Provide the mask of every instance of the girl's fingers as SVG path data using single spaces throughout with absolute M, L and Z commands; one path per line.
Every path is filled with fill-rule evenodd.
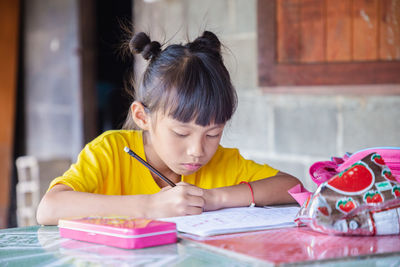
M 186 213 L 186 215 L 194 215 L 201 214 L 203 211 L 204 210 L 200 207 L 196 207 L 190 206 L 192 207 L 188 207 Z
M 188 206 L 194 207 L 198 207 L 203 208 L 205 204 L 205 202 L 203 198 L 198 196 L 189 196 L 186 198 Z
M 177 190 L 183 190 L 187 192 L 187 194 L 197 196 L 203 196 L 203 189 L 187 183 L 183 182 L 179 182 L 176 187 L 173 187 Z
M 165 215 L 166 217 L 173 216 L 191 215 L 196 214 L 201 214 L 205 205 L 205 201 L 203 197 L 204 190 L 198 187 L 185 183 L 178 183 L 176 187 L 171 187 L 169 186 L 162 188 L 157 196 L 157 205 L 163 206 L 167 206 L 167 209 L 163 208 L 165 210 L 169 210 L 168 214 Z
M 195 196 L 203 196 L 204 192 L 203 193 L 203 189 L 200 188 L 195 186 L 190 186 L 190 187 L 188 191 L 189 194 Z
M 166 186 L 162 188 L 161 188 L 160 192 L 161 192 L 171 189 L 172 187 L 168 185 L 169 186 Z

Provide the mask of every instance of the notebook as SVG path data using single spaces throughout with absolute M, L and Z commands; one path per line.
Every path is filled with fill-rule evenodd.
M 230 208 L 214 211 L 204 212 L 199 215 L 195 215 L 175 217 L 160 219 L 164 221 L 175 222 L 177 226 L 177 230 L 180 232 L 202 236 L 210 236 L 222 234 L 234 233 L 251 231 L 296 226 L 294 219 L 300 207 L 296 206 L 268 206 L 266 207 L 248 207 Z

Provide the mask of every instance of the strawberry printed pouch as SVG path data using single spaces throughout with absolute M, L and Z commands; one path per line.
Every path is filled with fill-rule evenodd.
M 383 156 L 377 153 L 372 152 L 354 160 L 349 163 L 349 158 L 342 160 L 341 167 L 347 161 L 346 168 L 342 167 L 340 172 L 335 173 L 338 168 L 333 168 L 323 177 L 323 181 L 319 180 L 319 185 L 316 191 L 308 197 L 302 206 L 295 220 L 298 225 L 306 225 L 317 231 L 324 233 L 342 235 L 375 235 L 400 234 L 400 183 L 386 163 Z
M 338 157 L 332 157 L 330 161 L 322 161 L 314 163 L 309 169 L 309 173 L 312 180 L 318 185 L 326 181 L 336 174 L 341 172 L 347 168 L 363 158 L 367 155 L 372 153 L 376 153 L 380 155 L 382 161 L 384 161 L 391 171 L 394 179 L 400 182 L 400 147 L 373 147 L 360 150 L 354 153 L 346 153 L 342 158 Z

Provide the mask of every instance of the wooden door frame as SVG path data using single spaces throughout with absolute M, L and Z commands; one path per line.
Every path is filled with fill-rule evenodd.
M 0 59 L 0 78 L 1 82 L 0 89 L 0 120 L 2 124 L 0 135 L 0 228 L 6 228 L 7 224 L 10 201 L 11 179 L 13 164 L 14 130 L 15 126 L 15 113 L 17 85 L 18 57 L 19 29 L 20 1 L 16 0 L 0 1 Z
M 277 63 L 276 28 L 276 0 L 258 0 L 257 6 L 258 40 L 258 81 L 260 87 L 269 87 L 268 91 L 274 91 L 271 87 L 278 86 L 330 85 L 348 85 L 371 84 L 400 84 L 400 61 L 387 62 L 383 61 L 371 62 L 349 63 L 323 63 L 301 64 L 302 63 L 289 64 Z M 400 94 L 399 88 L 391 87 L 388 93 Z M 368 91 L 367 87 L 364 91 Z

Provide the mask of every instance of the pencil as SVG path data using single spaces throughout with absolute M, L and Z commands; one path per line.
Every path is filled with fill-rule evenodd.
M 175 187 L 176 185 L 176 184 L 163 175 L 148 163 L 139 156 L 129 148 L 125 146 L 124 151 L 126 152 L 137 160 L 141 163 L 146 167 L 160 178 L 170 185 L 170 186 Z

